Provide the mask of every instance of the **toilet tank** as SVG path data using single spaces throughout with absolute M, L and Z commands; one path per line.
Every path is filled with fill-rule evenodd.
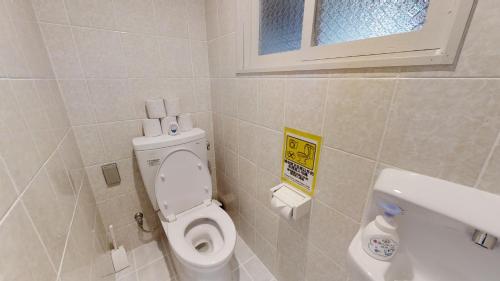
M 174 136 L 166 135 L 155 137 L 138 137 L 133 139 L 133 145 L 139 168 L 146 190 L 151 201 L 155 211 L 159 209 L 156 198 L 155 191 L 155 180 L 159 169 L 167 156 L 177 150 L 189 150 L 199 157 L 206 165 L 208 165 L 207 156 L 207 144 L 205 131 L 198 128 L 195 128 L 190 131 Z

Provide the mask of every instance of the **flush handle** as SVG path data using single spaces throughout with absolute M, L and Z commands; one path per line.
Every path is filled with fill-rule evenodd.
M 165 181 L 165 176 L 166 175 L 162 174 L 160 176 L 161 181 Z
M 472 238 L 473 242 L 482 247 L 488 249 L 492 249 L 496 246 L 497 238 L 487 233 L 482 231 L 476 230 L 474 233 Z

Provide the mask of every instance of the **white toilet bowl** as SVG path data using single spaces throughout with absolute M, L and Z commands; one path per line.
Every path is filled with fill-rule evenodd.
M 212 183 L 207 158 L 207 143 L 204 130 L 196 128 L 175 136 L 165 135 L 157 137 L 140 137 L 133 140 L 134 148 L 143 180 L 152 203 L 155 210 L 160 210 L 162 225 L 166 233 L 171 248 L 174 253 L 176 269 L 181 281 L 231 281 L 232 277 L 229 262 L 233 256 L 236 240 L 236 232 L 234 224 L 229 216 L 216 202 L 212 201 Z
M 177 263 L 177 267 L 179 276 L 182 281 L 220 281 L 231 280 L 231 272 L 229 262 L 233 255 L 236 241 L 236 231 L 233 223 L 228 214 L 217 205 L 212 203 L 208 206 L 202 205 L 180 214 L 174 222 L 162 222 L 163 226 L 166 232 L 169 243 L 174 253 Z

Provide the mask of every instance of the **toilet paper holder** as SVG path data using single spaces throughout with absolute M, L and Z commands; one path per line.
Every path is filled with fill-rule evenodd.
M 310 212 L 311 202 L 311 197 L 286 183 L 280 183 L 280 184 L 270 189 L 271 204 L 274 209 L 279 212 L 281 216 L 287 219 L 293 218 L 294 220 L 298 220 Z

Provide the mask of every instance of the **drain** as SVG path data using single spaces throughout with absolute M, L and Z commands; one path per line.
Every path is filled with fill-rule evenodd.
M 210 251 L 210 244 L 208 242 L 204 241 L 203 241 L 199 243 L 195 246 L 195 248 L 196 250 L 201 253 L 205 253 Z

